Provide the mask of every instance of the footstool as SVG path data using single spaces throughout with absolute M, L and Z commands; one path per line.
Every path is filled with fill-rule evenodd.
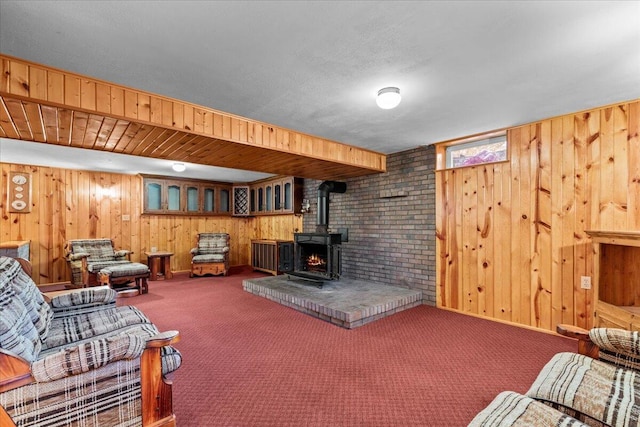
M 130 282 L 134 282 L 134 288 L 137 290 L 134 295 L 143 294 L 148 292 L 148 284 L 147 280 L 150 275 L 150 271 L 147 265 L 139 263 L 129 263 L 125 264 L 120 264 L 107 267 L 101 269 L 98 274 L 98 279 L 101 285 L 107 285 L 118 292 L 122 296 L 130 296 L 133 289 L 125 287 L 118 288 L 113 285 L 122 285 Z

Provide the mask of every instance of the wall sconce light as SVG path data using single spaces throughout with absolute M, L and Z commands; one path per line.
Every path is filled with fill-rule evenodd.
M 184 163 L 173 163 L 172 168 L 174 171 L 178 172 L 182 172 L 186 170 L 186 165 L 185 167 Z
M 398 106 L 401 100 L 400 89 L 396 87 L 386 87 L 379 90 L 377 95 L 376 102 L 379 107 L 383 109 L 392 109 Z
M 310 203 L 309 199 L 303 199 L 302 203 L 301 212 L 302 213 L 310 213 Z

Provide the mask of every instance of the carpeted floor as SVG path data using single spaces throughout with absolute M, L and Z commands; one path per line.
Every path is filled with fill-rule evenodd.
M 416 307 L 352 330 L 344 329 L 243 291 L 242 279 L 265 276 L 245 269 L 233 271 L 229 277 L 188 278 L 187 274 L 177 274 L 172 281 L 150 282 L 149 294 L 120 300 L 120 304 L 134 305 L 142 309 L 161 330 L 178 329 L 183 340 L 176 345 L 184 355 L 184 364 L 174 376 L 174 409 L 181 426 L 464 426 L 502 390 L 526 392 L 541 368 L 555 352 L 576 350 L 573 340 L 483 320 L 426 306 Z

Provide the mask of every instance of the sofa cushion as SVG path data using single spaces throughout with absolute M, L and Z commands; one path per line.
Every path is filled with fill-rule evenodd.
M 146 326 L 145 335 L 150 336 L 157 334 L 157 329 L 141 311 L 132 306 L 124 306 L 108 308 L 86 313 L 82 313 L 75 316 L 56 317 L 52 320 L 49 334 L 41 349 L 49 351 L 70 345 L 76 345 L 84 341 L 102 338 L 111 334 L 122 333 L 136 327 Z
M 221 254 L 204 254 L 202 255 L 197 255 L 193 256 L 192 261 L 194 263 L 201 263 L 220 262 L 224 262 L 225 260 L 225 256 Z
M 99 272 L 102 274 L 106 274 L 113 278 L 123 277 L 128 276 L 137 276 L 151 273 L 150 272 L 149 268 L 146 264 L 131 262 L 127 262 L 127 263 L 108 266 L 103 268 Z
M 229 252 L 228 242 L 229 240 L 229 235 L 225 233 L 200 233 L 198 241 L 198 245 L 196 254 L 204 255 L 207 254 L 223 254 Z
M 592 342 L 599 347 L 599 359 L 616 365 L 616 366 L 638 370 L 640 370 L 640 335 L 638 331 L 632 331 L 610 328 L 594 328 L 589 331 L 589 336 Z
M 0 313 L 0 348 L 9 351 L 30 362 L 34 361 L 40 352 L 43 340 L 47 337 L 52 317 L 52 311 L 31 279 L 24 271 L 21 266 L 14 258 L 0 257 Z
M 95 260 L 95 261 L 90 258 L 87 264 L 87 271 L 97 274 L 99 272 L 103 269 L 108 267 L 112 267 L 122 265 L 127 265 L 132 263 L 127 260 Z
M 586 415 L 607 425 L 620 427 L 639 424 L 640 416 L 640 379 L 637 371 L 619 368 L 612 365 L 586 356 L 573 353 L 557 353 L 544 367 L 527 393 L 529 397 L 561 407 L 569 408 Z
M 66 348 L 36 361 L 32 364 L 32 374 L 36 381 L 43 382 L 51 381 L 63 378 L 67 376 L 76 375 L 104 366 L 109 363 L 124 359 L 132 359 L 141 355 L 145 347 L 145 339 L 136 335 L 118 334 Z
M 501 393 L 483 410 L 470 422 L 469 427 L 513 427 L 550 426 L 582 427 L 587 425 L 571 417 L 544 404 L 527 397 L 511 391 L 506 391 Z
M 103 260 L 115 260 L 115 254 L 112 242 L 110 239 L 85 239 L 83 240 L 71 240 L 70 243 L 71 247 L 69 252 L 74 253 L 87 253 L 92 261 Z

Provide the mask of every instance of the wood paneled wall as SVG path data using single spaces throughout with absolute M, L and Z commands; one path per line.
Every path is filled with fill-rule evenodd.
M 593 324 L 593 292 L 580 287 L 580 276 L 593 276 L 593 247 L 585 230 L 594 229 L 620 231 L 640 231 L 640 101 L 622 104 L 554 118 L 508 130 L 509 162 L 440 171 L 436 173 L 437 209 L 437 306 L 554 331 L 557 323 L 566 323 L 588 328 Z
M 302 230 L 302 218 L 295 215 L 278 215 L 246 218 L 217 216 L 211 217 L 197 216 L 142 215 L 142 177 L 135 175 L 126 175 L 13 164 L 1 163 L 0 186 L 2 190 L 0 228 L 0 241 L 19 240 L 30 240 L 34 279 L 39 285 L 69 281 L 69 273 L 65 258 L 64 244 L 68 239 L 105 237 L 113 239 L 117 248 L 134 250 L 133 261 L 147 262 L 143 253 L 153 247 L 174 252 L 171 268 L 175 271 L 185 271 L 190 269 L 190 249 L 195 246 L 196 234 L 200 232 L 228 232 L 231 236 L 230 265 L 250 265 L 250 239 L 292 239 L 295 231 Z M 30 213 L 11 214 L 6 211 L 8 171 L 18 171 L 32 173 L 33 208 Z M 123 220 L 123 215 L 129 215 L 129 220 Z

